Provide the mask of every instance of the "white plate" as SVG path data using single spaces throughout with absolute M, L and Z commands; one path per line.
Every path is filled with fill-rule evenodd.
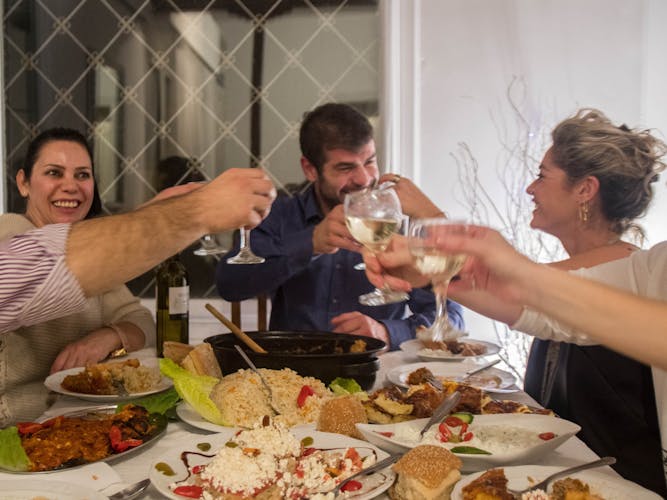
M 181 458 L 181 452 L 188 451 L 203 453 L 197 446 L 205 443 L 210 445 L 210 451 L 204 453 L 211 456 L 230 439 L 240 429 L 236 428 L 225 428 L 224 432 L 206 436 L 191 436 L 181 444 L 163 453 L 158 461 L 152 464 L 149 473 L 149 478 L 157 490 L 165 496 L 173 500 L 183 500 L 183 497 L 173 493 L 169 486 L 173 482 L 185 479 L 188 473 L 185 465 Z M 309 446 L 317 448 L 336 448 L 355 447 L 362 457 L 375 452 L 379 461 L 388 456 L 385 452 L 366 442 L 338 434 L 315 431 L 309 426 L 292 427 L 291 431 L 299 440 L 310 436 L 314 442 Z M 346 498 L 361 500 L 369 500 L 376 497 L 388 489 L 395 480 L 395 474 L 390 468 L 360 479 L 363 486 L 361 490 L 347 493 Z M 207 463 L 211 459 L 200 455 L 190 455 L 188 462 L 190 467 Z M 166 476 L 156 468 L 159 463 L 166 464 L 176 473 L 172 476 Z
M 4 500 L 33 500 L 37 498 L 48 500 L 107 500 L 106 496 L 92 489 L 77 485 L 58 481 L 44 480 L 35 481 L 23 480 L 0 480 L 0 498 Z
M 467 471 L 477 471 L 513 463 L 529 463 L 555 449 L 579 431 L 580 427 L 573 423 L 563 419 L 551 416 L 527 414 L 496 414 L 492 415 L 475 415 L 469 430 L 474 433 L 475 427 L 486 425 L 503 425 L 521 428 L 534 433 L 554 432 L 556 436 L 550 440 L 542 441 L 538 444 L 502 453 L 495 453 L 490 455 L 474 454 L 457 454 L 463 463 L 462 470 Z M 369 442 L 391 453 L 395 453 L 408 450 L 415 446 L 418 433 L 429 419 L 418 419 L 400 423 L 380 425 L 374 424 L 355 424 L 360 431 Z M 441 443 L 444 447 L 465 446 L 469 443 Z M 437 425 L 428 432 L 437 432 Z M 387 435 L 380 433 L 392 433 Z M 409 437 L 414 436 L 414 440 Z
M 83 366 L 54 373 L 45 379 L 44 384 L 51 391 L 89 401 L 98 402 L 112 402 L 125 401 L 142 397 L 161 392 L 170 388 L 173 384 L 172 380 L 168 377 L 162 376 L 158 385 L 151 390 L 138 393 L 133 393 L 127 396 L 111 395 L 103 395 L 87 394 L 69 391 L 63 388 L 61 384 L 66 376 L 77 374 L 84 370 Z M 148 367 L 158 367 L 158 358 L 151 359 L 141 360 L 141 364 Z
M 637 484 L 601 471 L 590 470 L 569 475 L 569 477 L 575 477 L 589 484 L 592 493 L 600 495 L 606 500 L 660 500 L 660 496 L 653 492 L 644 488 Z M 504 467 L 505 474 L 508 480 L 508 488 L 520 490 L 540 481 L 549 475 L 563 469 L 563 467 L 549 466 L 525 465 L 525 466 Z M 451 500 L 462 500 L 462 488 L 481 475 L 483 471 L 462 478 L 455 486 L 451 495 Z M 529 476 L 535 482 L 529 482 Z
M 181 420 L 197 428 L 217 433 L 224 432 L 230 428 L 228 427 L 212 423 L 205 419 L 197 412 L 185 401 L 181 401 L 176 408 L 176 413 Z
M 408 387 L 406 381 L 410 373 L 420 368 L 425 367 L 435 376 L 459 381 L 464 378 L 466 372 L 479 366 L 479 365 L 471 360 L 465 360 L 460 363 L 450 363 L 430 362 L 414 363 L 400 366 L 393 369 L 387 374 L 388 381 L 396 385 L 404 387 Z M 515 386 L 516 379 L 511 373 L 492 367 L 486 370 L 478 376 L 474 375 L 469 384 L 491 393 L 512 393 L 520 390 Z M 497 377 L 493 380 L 491 377 Z
M 424 361 L 460 361 L 468 359 L 475 359 L 496 354 L 500 351 L 500 346 L 494 343 L 473 339 L 466 338 L 461 342 L 472 342 L 481 344 L 487 346 L 487 351 L 483 354 L 468 356 L 463 356 L 459 354 L 453 354 L 445 350 L 440 350 L 424 349 L 422 342 L 418 339 L 411 339 L 400 344 L 400 349 L 408 354 L 415 356 Z

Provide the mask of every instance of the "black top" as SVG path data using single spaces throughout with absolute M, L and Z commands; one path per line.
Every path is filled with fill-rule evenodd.
M 553 410 L 561 417 L 576 423 L 582 428 L 578 435 L 599 456 L 612 456 L 617 458 L 617 463 L 612 467 L 626 479 L 633 481 L 667 498 L 667 489 L 662 461 L 661 443 L 652 375 L 650 367 L 602 346 L 580 346 L 573 344 L 552 342 L 535 339 L 531 348 L 525 379 L 525 391 L 544 406 Z M 543 397 L 542 386 L 549 345 L 559 345 L 551 390 Z

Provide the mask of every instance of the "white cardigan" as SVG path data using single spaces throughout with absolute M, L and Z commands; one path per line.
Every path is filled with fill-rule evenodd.
M 576 275 L 623 289 L 642 296 L 667 301 L 667 242 L 662 242 L 647 250 L 637 251 L 626 258 L 613 261 L 589 268 L 572 271 Z M 598 344 L 585 335 L 534 311 L 524 309 L 524 311 L 512 328 L 542 339 L 569 342 L 581 345 Z M 667 372 L 652 366 L 652 371 L 661 437 L 665 472 L 667 478 Z

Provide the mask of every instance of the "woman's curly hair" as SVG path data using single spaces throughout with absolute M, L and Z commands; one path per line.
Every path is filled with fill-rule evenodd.
M 658 180 L 659 174 L 666 166 L 661 159 L 667 151 L 667 145 L 648 130 L 629 129 L 626 125 L 616 126 L 600 111 L 595 109 L 580 109 L 576 115 L 559 123 L 552 132 L 553 145 L 552 152 L 556 164 L 565 171 L 572 184 L 589 176 L 598 178 L 602 213 L 612 223 L 611 230 L 620 235 L 632 229 L 643 238 L 643 229 L 633 221 L 645 214 L 653 196 L 652 183 Z

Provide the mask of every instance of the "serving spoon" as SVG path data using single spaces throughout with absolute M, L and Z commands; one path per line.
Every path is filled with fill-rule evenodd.
M 363 476 L 371 474 L 387 467 L 398 461 L 406 452 L 402 452 L 391 455 L 360 471 L 346 478 L 326 493 L 333 493 L 334 495 L 338 495 L 343 487 L 349 482 Z
M 266 354 L 268 352 L 259 345 L 243 331 L 239 328 L 236 325 L 209 303 L 205 304 L 205 308 L 233 333 L 238 338 L 248 346 L 253 352 Z
M 255 365 L 240 346 L 234 345 L 235 348 L 253 372 L 256 373 L 262 383 L 268 392 L 269 398 L 269 404 L 277 416 L 281 414 L 281 412 L 273 402 L 273 396 L 271 388 L 267 381 L 259 371 Z

